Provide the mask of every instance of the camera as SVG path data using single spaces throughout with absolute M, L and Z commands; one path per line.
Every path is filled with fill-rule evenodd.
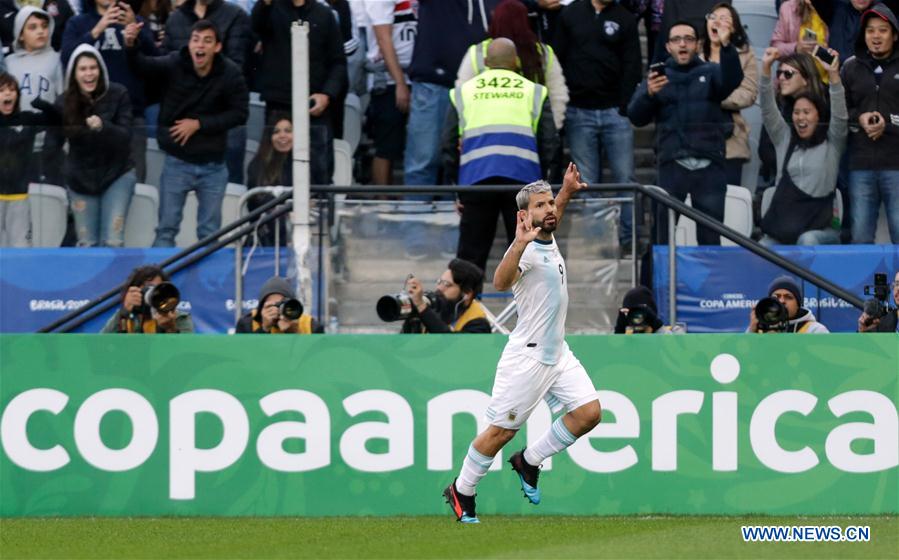
M 304 310 L 302 303 L 298 299 L 292 298 L 286 298 L 279 303 L 279 312 L 281 316 L 290 321 L 294 321 L 300 318 Z
M 865 285 L 863 294 L 874 297 L 865 301 L 863 310 L 868 317 L 864 324 L 869 327 L 874 320 L 882 318 L 891 311 L 888 300 L 890 289 L 887 279 L 887 274 L 883 273 L 874 273 L 874 285 Z
M 151 309 L 156 309 L 158 313 L 166 314 L 176 309 L 180 301 L 180 292 L 171 282 L 162 282 L 158 284 L 146 286 L 141 289 L 142 299 L 142 305 L 132 308 L 132 314 L 137 315 L 151 315 Z
M 758 330 L 761 332 L 785 332 L 789 326 L 787 309 L 777 298 L 767 297 L 762 299 L 757 303 L 754 311 L 758 322 Z
M 385 322 L 404 320 L 413 315 L 415 311 L 415 306 L 410 295 L 403 293 L 398 293 L 382 296 L 378 301 L 376 305 L 376 310 L 380 319 Z M 423 298 L 427 306 L 434 307 L 438 299 L 437 293 L 432 291 L 423 293 Z
M 626 328 L 625 332 L 629 334 L 645 334 L 655 321 L 655 315 L 647 306 L 636 306 L 629 309 L 626 315 Z

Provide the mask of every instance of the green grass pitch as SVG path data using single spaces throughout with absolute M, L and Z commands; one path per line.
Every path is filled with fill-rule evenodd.
M 356 560 L 366 558 L 691 558 L 862 558 L 866 559 L 899 558 L 899 516 L 810 517 L 718 517 L 702 516 L 556 517 L 483 515 L 481 525 L 460 525 L 449 514 L 445 517 L 339 518 L 33 518 L 0 520 L 0 558 L 350 558 Z M 740 525 L 806 525 L 831 526 L 866 525 L 871 527 L 870 543 L 745 543 L 741 538 Z

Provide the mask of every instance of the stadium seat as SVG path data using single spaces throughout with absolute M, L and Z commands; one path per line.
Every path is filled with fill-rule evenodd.
M 66 189 L 55 185 L 31 183 L 28 189 L 32 227 L 32 247 L 59 247 L 65 235 L 67 225 L 68 201 Z
M 125 247 L 151 247 L 155 238 L 155 231 L 158 224 L 158 217 L 159 197 L 158 188 L 152 185 L 137 183 L 135 189 L 126 219 L 125 240 Z
M 348 142 L 350 149 L 350 154 L 354 153 L 361 139 L 363 117 L 362 102 L 358 96 L 352 92 L 346 95 L 343 134 L 343 139 Z
M 761 60 L 761 55 L 769 45 L 778 19 L 778 14 L 774 3 L 769 0 L 735 0 L 732 5 L 740 15 L 741 22 L 756 56 Z
M 258 93 L 254 92 L 250 94 L 249 111 L 248 119 L 246 124 L 247 128 L 247 138 L 258 143 L 261 141 L 265 125 L 265 105 Z
M 345 140 L 334 139 L 334 173 L 332 178 L 334 185 L 341 186 L 347 186 L 352 185 L 353 181 L 352 171 L 353 169 L 352 149 L 350 143 Z
M 752 232 L 753 223 L 752 202 L 752 195 L 748 188 L 728 184 L 725 205 L 724 224 L 742 235 L 749 237 Z M 680 216 L 675 232 L 675 238 L 678 245 L 691 246 L 697 245 L 696 230 L 696 225 L 694 221 L 684 216 Z M 735 246 L 736 244 L 728 239 L 722 237 L 721 242 L 722 246 Z M 690 206 L 692 201 L 688 195 L 686 202 Z
M 147 145 L 146 163 L 147 167 L 146 179 L 146 183 L 152 185 L 161 185 L 160 180 L 166 154 L 159 147 L 156 138 L 148 138 Z
M 188 195 L 185 201 L 180 229 L 175 241 L 177 247 L 187 247 L 197 242 L 197 216 L 198 202 L 195 194 L 192 190 Z M 245 186 L 228 182 L 222 204 L 222 227 L 238 219 L 240 199 L 247 190 Z
M 756 191 L 758 184 L 758 176 L 761 165 L 758 154 L 758 148 L 763 127 L 763 122 L 760 107 L 757 102 L 749 107 L 742 110 L 741 115 L 749 128 L 749 134 L 750 160 L 744 164 L 742 169 L 741 186 L 748 188 L 752 194 Z

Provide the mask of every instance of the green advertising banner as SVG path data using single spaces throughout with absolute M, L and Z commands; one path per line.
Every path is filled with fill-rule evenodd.
M 470 440 L 482 429 L 495 369 L 506 340 L 503 336 L 179 336 L 7 335 L 0 338 L 0 516 L 99 515 L 300 515 L 304 516 L 449 514 L 440 492 L 456 476 Z M 718 514 L 829 514 L 896 513 L 899 509 L 899 393 L 899 335 L 831 335 L 819 336 L 694 335 L 684 336 L 571 336 L 568 342 L 593 379 L 603 410 L 603 421 L 591 434 L 544 464 L 541 505 L 532 507 L 521 495 L 517 478 L 505 462 L 510 454 L 543 435 L 553 419 L 542 403 L 478 487 L 478 507 L 483 513 L 608 514 L 651 513 Z

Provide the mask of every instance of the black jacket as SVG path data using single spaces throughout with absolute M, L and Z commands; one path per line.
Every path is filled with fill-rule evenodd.
M 197 164 L 223 161 L 227 142 L 227 133 L 230 129 L 244 124 L 247 120 L 249 97 L 247 88 L 240 69 L 232 62 L 220 54 L 215 55 L 211 72 L 205 77 L 198 77 L 186 46 L 178 52 L 158 57 L 146 57 L 133 48 L 128 50 L 129 60 L 148 81 L 159 80 L 166 83 L 158 119 L 157 137 L 160 147 L 167 153 L 181 160 Z M 183 147 L 172 140 L 169 130 L 176 120 L 190 118 L 200 120 L 200 128 Z
M 11 195 L 28 194 L 28 172 L 33 150 L 34 140 L 41 127 L 55 121 L 47 118 L 44 114 L 30 111 L 22 112 L 17 109 L 9 116 L 0 115 L 0 195 Z M 45 101 L 34 107 L 50 106 Z
M 732 128 L 732 116 L 721 109 L 720 105 L 740 84 L 744 76 L 736 48 L 731 45 L 721 49 L 720 64 L 706 63 L 696 57 L 686 65 L 678 65 L 672 57 L 668 59 L 665 69 L 669 83 L 653 97 L 648 95 L 646 79 L 641 83 L 635 92 L 628 107 L 628 117 L 635 126 L 644 126 L 655 120 L 657 125 L 658 159 L 660 164 L 683 158 L 694 157 L 723 162 L 725 157 L 725 141 Z
M 292 75 L 291 70 L 291 44 L 290 29 L 293 22 L 299 20 L 310 23 L 309 43 L 310 61 L 310 94 L 320 93 L 328 95 L 332 102 L 341 96 L 348 86 L 347 67 L 342 36 L 337 22 L 331 10 L 314 0 L 307 0 L 303 6 L 296 8 L 290 0 L 273 0 L 269 6 L 263 0 L 259 0 L 254 6 L 251 15 L 252 29 L 261 39 L 263 44 L 262 71 L 260 83 L 262 98 L 267 101 L 285 104 L 291 104 Z
M 641 77 L 641 57 L 638 30 L 636 20 L 630 12 L 618 4 L 609 5 L 600 13 L 596 13 L 590 0 L 580 0 L 564 9 L 560 17 L 554 47 L 563 69 L 570 97 L 569 106 L 590 109 L 618 108 L 623 115 L 628 103 Z
M 897 321 L 899 321 L 899 316 L 895 310 L 881 318 L 877 327 L 873 332 L 889 333 L 893 333 L 897 332 Z
M 64 126 L 63 131 L 68 142 L 69 150 L 65 160 L 64 173 L 66 186 L 81 194 L 95 196 L 101 195 L 113 182 L 134 167 L 130 148 L 133 114 L 127 90 L 121 84 L 109 82 L 106 91 L 96 100 L 88 113 L 99 117 L 104 123 L 99 131 L 92 130 L 83 124 L 79 126 Z M 64 104 L 65 95 L 57 98 L 55 105 L 61 116 Z
M 864 39 L 864 32 L 860 32 L 856 44 L 856 55 L 845 62 L 840 74 L 846 93 L 846 100 L 849 113 L 849 146 L 850 168 L 854 170 L 899 170 L 899 86 L 899 49 L 895 48 L 891 57 L 884 61 L 877 61 L 868 53 Z M 886 124 L 885 132 L 878 140 L 872 141 L 857 122 L 860 114 L 877 110 L 884 117 Z M 889 20 L 895 33 L 899 33 L 896 16 L 884 5 L 877 4 L 871 8 Z M 877 67 L 881 68 L 879 84 L 875 72 Z
M 251 45 L 251 35 L 249 17 L 243 9 L 236 5 L 222 0 L 214 0 L 209 5 L 204 19 L 213 23 L 218 31 L 223 46 L 222 54 L 236 64 L 242 70 Z M 192 26 L 199 20 L 194 11 L 196 0 L 187 0 L 171 13 L 166 21 L 164 46 L 165 50 L 171 52 L 178 51 L 189 43 Z

